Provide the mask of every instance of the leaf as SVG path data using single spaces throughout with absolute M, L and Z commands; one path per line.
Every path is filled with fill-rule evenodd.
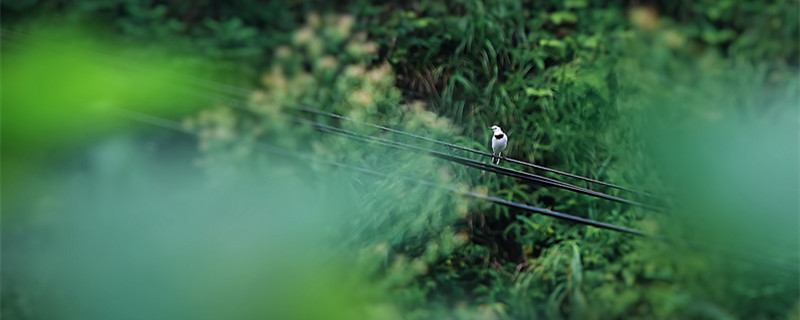
M 599 40 L 597 36 L 592 36 L 583 41 L 583 46 L 587 48 L 597 48 L 599 44 Z
M 429 26 L 429 25 L 436 24 L 436 20 L 435 20 L 431 18 L 421 18 L 417 19 L 414 19 L 412 23 L 415 27 L 420 28 L 425 28 Z
M 519 215 L 518 214 L 517 219 L 525 223 L 530 226 L 533 230 L 538 230 L 542 227 L 531 220 L 527 217 L 525 216 Z
M 544 89 L 526 88 L 525 91 L 527 95 L 528 96 L 547 97 L 551 97 L 555 94 L 554 93 L 551 89 Z
M 563 24 L 564 23 L 576 23 L 578 19 L 577 17 L 574 13 L 565 11 L 558 11 L 560 12 L 555 12 L 550 15 L 550 19 L 554 24 L 559 25 Z
M 561 49 L 565 49 L 566 48 L 566 44 L 562 41 L 553 39 L 542 39 L 544 40 L 540 40 L 540 45 L 545 46 Z

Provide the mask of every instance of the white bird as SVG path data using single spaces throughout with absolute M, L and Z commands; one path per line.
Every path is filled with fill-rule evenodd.
M 492 153 L 494 157 L 492 157 L 492 163 L 499 164 L 500 160 L 501 153 L 507 148 L 508 142 L 508 137 L 502 130 L 499 126 L 495 125 L 489 128 L 493 131 L 493 135 L 491 141 Z

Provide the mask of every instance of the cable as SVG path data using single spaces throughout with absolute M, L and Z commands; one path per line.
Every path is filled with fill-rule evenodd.
M 451 188 L 445 187 L 428 181 L 402 176 L 392 176 L 366 168 L 349 165 L 333 161 L 325 160 L 289 151 L 258 141 L 255 145 L 258 149 L 283 156 L 286 156 L 311 161 L 318 162 L 359 172 L 386 178 L 397 178 L 417 184 L 432 188 L 439 189 L 463 196 L 474 198 L 505 206 L 519 209 L 539 214 L 594 227 L 640 236 L 650 236 L 639 230 L 632 229 L 567 214 L 485 195 L 478 194 L 474 192 L 461 191 Z M 196 132 L 185 128 L 179 123 L 174 121 L 138 112 L 128 110 L 120 111 L 121 115 L 131 120 L 165 128 L 190 135 L 197 136 Z
M 549 178 L 529 173 L 489 164 L 474 160 L 411 145 L 376 137 L 366 136 L 347 130 L 333 127 L 323 124 L 303 119 L 294 119 L 295 122 L 308 125 L 323 131 L 337 134 L 366 142 L 375 142 L 386 146 L 426 153 L 432 156 L 477 169 L 513 177 L 518 179 L 543 185 L 552 186 L 579 193 L 603 199 L 625 204 L 637 206 L 651 210 L 661 212 L 665 211 L 663 208 L 617 197 L 573 185 Z
M 326 116 L 363 125 L 406 136 L 439 144 L 447 147 L 466 151 L 488 157 L 494 157 L 489 153 L 465 147 L 426 137 L 403 131 L 379 125 L 348 118 L 337 114 L 324 111 L 307 106 L 301 106 L 295 108 L 302 111 Z M 655 195 L 597 180 L 565 172 L 511 158 L 503 156 L 498 157 L 509 162 L 569 177 L 617 189 L 651 197 L 656 197 Z
M 632 205 L 659 212 L 665 212 L 664 208 L 653 205 L 630 200 L 610 195 L 571 184 L 551 178 L 482 162 L 437 151 L 373 136 L 365 136 L 349 130 L 333 127 L 319 122 L 315 122 L 292 115 L 276 115 L 300 124 L 309 125 L 321 131 L 338 134 L 362 141 L 369 142 L 375 142 L 387 146 L 425 153 L 432 156 L 480 170 L 513 177 L 522 180 L 548 186 L 553 186 L 590 196 L 625 204 Z M 245 103 L 239 100 L 214 94 L 205 93 L 200 95 L 223 102 L 230 107 L 252 113 L 257 113 Z
M 297 106 L 284 106 L 284 107 L 310 113 L 312 113 L 379 129 L 385 131 L 406 136 L 425 141 L 431 142 L 451 148 L 465 151 L 491 158 L 493 155 L 489 153 L 466 147 L 399 130 L 384 126 L 349 118 L 333 113 L 325 111 L 305 105 Z M 577 179 L 584 181 L 609 187 L 653 198 L 660 198 L 657 196 L 649 193 L 636 190 L 574 174 L 569 173 L 546 167 L 523 161 L 500 156 L 500 158 L 509 162 Z M 224 84 L 216 84 L 212 81 L 204 81 L 203 86 L 210 89 L 228 88 L 224 91 L 228 93 L 247 97 L 249 92 L 243 89 Z
M 665 212 L 664 208 L 653 205 L 625 199 L 574 185 L 554 179 L 538 175 L 478 161 L 412 145 L 373 136 L 365 136 L 349 130 L 338 128 L 290 115 L 277 115 L 296 123 L 308 125 L 321 131 L 338 134 L 365 142 L 376 142 L 386 146 L 420 152 L 439 158 L 480 170 L 513 177 L 522 180 L 548 186 L 553 186 L 590 196 L 625 204 L 632 205 L 659 212 Z M 197 94 L 221 101 L 230 107 L 252 113 L 257 113 L 245 103 L 236 99 L 206 93 L 204 94 Z
M 668 238 L 664 236 L 648 234 L 636 229 L 632 229 L 541 208 L 472 192 L 466 192 L 442 186 L 428 181 L 407 177 L 390 175 L 365 168 L 322 159 L 290 151 L 261 142 L 258 142 L 253 146 L 260 150 L 278 155 L 296 158 L 309 161 L 317 162 L 353 171 L 389 179 L 399 179 L 431 188 L 444 190 L 452 193 L 534 213 L 608 230 L 629 234 L 659 241 L 672 245 L 718 255 L 723 258 L 758 264 L 774 268 L 794 277 L 798 273 L 796 264 L 789 262 L 768 259 L 745 252 L 734 252 L 719 248 L 715 248 L 689 240 L 684 239 Z M 125 111 L 120 114 L 135 121 L 165 128 L 194 136 L 198 136 L 196 132 L 186 129 L 178 122 L 146 114 L 130 111 Z

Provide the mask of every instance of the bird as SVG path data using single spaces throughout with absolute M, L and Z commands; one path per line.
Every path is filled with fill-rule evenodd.
M 507 148 L 508 142 L 508 137 L 502 130 L 499 126 L 495 125 L 489 128 L 493 131 L 493 135 L 491 140 L 492 154 L 493 154 L 492 161 L 493 164 L 499 164 L 500 160 L 501 153 Z

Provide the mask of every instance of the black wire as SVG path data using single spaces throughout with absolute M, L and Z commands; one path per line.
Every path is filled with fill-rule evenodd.
M 426 153 L 432 156 L 480 170 L 513 177 L 522 180 L 548 186 L 552 186 L 594 197 L 640 207 L 654 211 L 661 212 L 666 211 L 662 207 L 630 200 L 606 194 L 547 177 L 486 163 L 433 150 L 373 136 L 365 136 L 349 130 L 338 128 L 290 115 L 281 115 L 294 122 L 309 125 L 322 131 L 338 134 L 355 139 L 367 142 L 375 142 L 387 146 Z M 206 93 L 205 95 L 226 103 L 231 107 L 253 113 L 258 113 L 245 103 L 237 99 Z
M 410 137 L 435 143 L 452 148 L 466 151 L 488 157 L 496 157 L 489 153 L 466 147 L 426 137 L 403 131 L 379 125 L 345 117 L 334 113 L 324 111 L 304 105 L 299 107 L 293 107 L 302 111 L 326 116 L 359 124 Z M 613 188 L 651 197 L 657 197 L 657 196 L 644 192 L 581 176 L 538 165 L 531 163 L 502 156 L 498 157 L 509 162 L 573 178 Z
M 522 180 L 548 186 L 552 186 L 594 197 L 640 207 L 657 212 L 665 212 L 664 208 L 657 206 L 621 198 L 571 184 L 551 178 L 478 161 L 412 145 L 373 136 L 365 136 L 349 130 L 334 127 L 318 122 L 308 120 L 292 115 L 278 115 L 297 123 L 306 124 L 325 132 L 334 133 L 366 142 L 375 142 L 387 146 L 426 153 L 432 156 L 480 170 L 513 177 Z M 231 107 L 252 113 L 258 113 L 240 100 L 214 94 L 205 93 L 200 94 L 222 102 Z
M 367 122 L 361 121 L 318 109 L 307 105 L 299 105 L 297 106 L 283 106 L 283 107 L 316 114 L 375 128 L 385 131 L 406 136 L 425 141 L 431 142 L 451 148 L 465 151 L 491 158 L 493 155 L 489 153 L 474 149 L 446 142 L 411 133 Z M 523 161 L 503 156 L 500 156 L 501 159 L 513 163 L 569 177 L 592 183 L 601 185 L 645 196 L 658 199 L 658 196 L 645 192 L 636 190 L 574 174 L 569 173 L 546 167 Z M 248 97 L 250 92 L 244 89 L 225 84 L 207 80 L 202 80 L 199 84 L 207 89 L 225 89 L 223 92 L 239 96 Z M 229 101 L 233 99 L 225 99 Z
M 317 162 L 357 172 L 390 179 L 400 179 L 427 187 L 444 190 L 459 195 L 478 199 L 505 206 L 594 227 L 643 237 L 663 242 L 667 244 L 718 255 L 723 258 L 752 263 L 774 268 L 791 276 L 796 276 L 798 272 L 797 265 L 790 262 L 770 259 L 747 252 L 734 252 L 720 248 L 711 247 L 702 243 L 686 239 L 668 238 L 661 235 L 648 234 L 641 231 L 559 212 L 540 208 L 495 197 L 445 187 L 428 181 L 402 176 L 393 176 L 365 168 L 319 158 L 290 151 L 260 141 L 253 145 L 256 149 L 279 155 Z M 198 135 L 196 131 L 189 130 L 177 122 L 159 117 L 131 111 L 125 111 L 120 114 L 132 120 L 169 129 L 194 136 Z
M 347 137 L 367 142 L 375 142 L 387 146 L 403 149 L 426 153 L 432 156 L 477 169 L 494 173 L 513 177 L 522 180 L 548 186 L 552 186 L 579 193 L 603 199 L 625 204 L 637 206 L 659 212 L 664 212 L 663 208 L 617 197 L 584 188 L 549 178 L 529 173 L 511 169 L 466 158 L 436 151 L 377 137 L 366 136 L 347 130 L 330 126 L 324 124 L 303 119 L 293 119 L 298 123 L 309 125 L 322 131 L 334 133 Z
M 353 166 L 338 162 L 318 158 L 293 152 L 261 142 L 258 142 L 253 145 L 258 149 L 283 156 L 298 158 L 309 161 L 318 162 L 372 175 L 388 178 L 400 179 L 428 187 L 438 189 L 465 196 L 483 200 L 505 206 L 519 209 L 560 219 L 604 229 L 640 236 L 650 236 L 639 230 L 632 229 L 558 212 L 486 195 L 470 192 L 460 191 L 456 189 L 442 186 L 428 181 L 402 176 L 393 176 L 362 167 Z M 135 121 L 165 128 L 190 135 L 197 136 L 197 133 L 184 127 L 178 122 L 151 115 L 132 111 L 126 110 L 119 113 L 123 116 Z
M 665 212 L 664 208 L 618 197 L 574 185 L 547 177 L 482 162 L 411 145 L 377 137 L 366 136 L 347 130 L 326 125 L 318 122 L 314 122 L 291 115 L 283 115 L 293 121 L 304 123 L 319 129 L 324 129 L 330 132 L 341 134 L 364 141 L 371 140 L 387 146 L 426 153 L 432 156 L 480 170 L 513 177 L 522 180 L 548 186 L 552 186 L 594 197 L 640 207 L 659 212 Z M 239 99 L 227 97 L 216 93 L 204 93 L 200 94 L 196 93 L 192 94 L 220 101 L 231 107 L 252 113 L 257 113 L 257 111 L 249 107 L 247 103 Z M 212 86 L 214 82 L 209 80 L 192 79 L 194 83 L 206 86 Z M 361 122 L 367 125 L 399 132 L 401 131 L 369 123 Z M 422 139 L 437 143 L 445 143 L 431 138 L 418 136 Z M 326 113 L 333 116 L 355 121 L 332 113 Z M 238 95 L 244 95 L 245 91 L 239 88 Z M 309 107 L 302 107 L 303 111 L 314 110 Z M 237 90 L 236 86 L 226 86 L 233 90 Z M 476 152 L 491 156 L 489 153 Z

